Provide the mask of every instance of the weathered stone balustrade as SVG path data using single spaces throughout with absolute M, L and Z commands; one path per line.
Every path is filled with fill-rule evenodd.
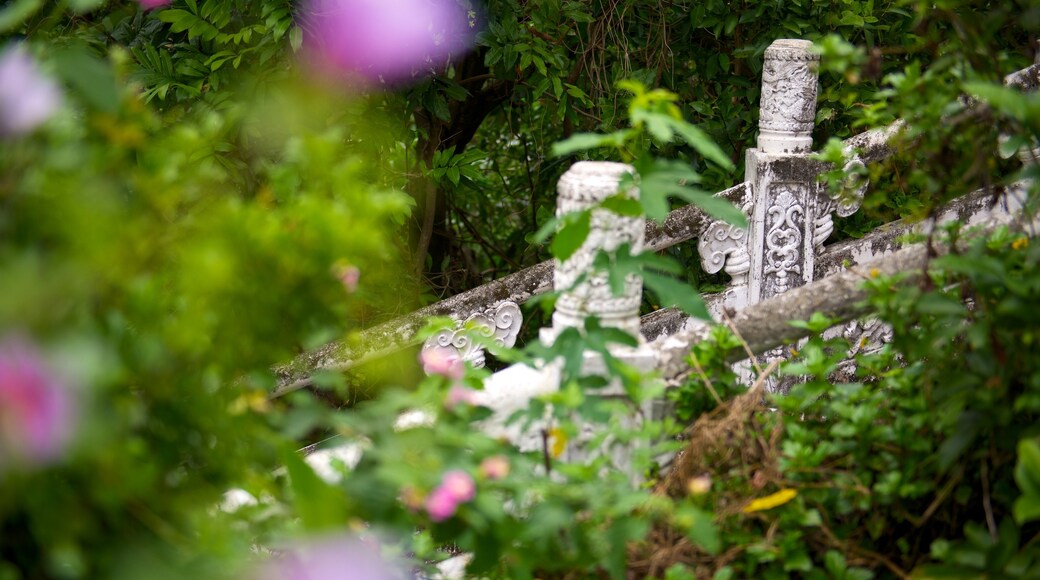
M 660 227 L 648 223 L 644 236 L 647 249 L 658 250 L 697 237 L 704 267 L 710 272 L 726 271 L 733 281 L 723 294 L 705 296 L 710 311 L 718 315 L 724 308 L 738 310 L 844 268 L 844 264 L 865 264 L 894 250 L 896 233 L 910 227 L 898 223 L 880 228 L 862 240 L 846 242 L 832 248 L 823 243 L 833 229 L 832 214 L 847 215 L 856 210 L 856 202 L 842 204 L 830 199 L 815 178 L 825 167 L 809 157 L 816 91 L 815 57 L 805 40 L 779 40 L 768 48 L 765 57 L 758 147 L 747 152 L 746 181 L 718 194 L 745 209 L 751 219 L 749 232 L 715 221 L 693 205 L 674 210 Z M 354 346 L 335 343 L 302 356 L 292 363 L 278 369 L 277 395 L 309 384 L 309 374 L 317 369 L 344 370 L 415 343 L 415 334 L 428 316 L 450 316 L 459 322 L 458 328 L 483 326 L 485 336 L 501 344 L 511 345 L 519 328 L 516 305 L 551 287 L 553 263 L 545 262 L 363 332 Z M 892 154 L 889 141 L 905 127 L 900 121 L 847 139 L 843 144 L 854 164 L 875 162 Z M 639 328 L 645 337 L 651 340 L 697 324 L 672 309 L 665 309 L 643 317 Z M 461 339 L 462 333 L 447 331 L 430 340 L 455 346 L 464 357 L 479 365 L 484 353 Z M 1032 66 L 1007 76 L 1005 84 L 1032 91 L 1040 84 L 1040 64 Z M 978 210 L 983 194 L 953 203 L 951 211 Z M 1004 200 L 1009 209 L 1015 202 Z

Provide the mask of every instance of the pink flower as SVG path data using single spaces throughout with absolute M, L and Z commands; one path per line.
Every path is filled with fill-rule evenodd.
M 360 270 L 355 266 L 343 266 L 338 269 L 338 277 L 348 294 L 349 293 L 354 293 L 357 288 L 360 276 Z
M 140 5 L 146 10 L 149 10 L 164 6 L 169 4 L 171 0 L 138 0 Z
M 459 503 L 447 491 L 439 487 L 430 494 L 426 501 L 426 510 L 431 520 L 435 522 L 440 522 L 448 519 L 454 515 L 457 510 Z
M 463 52 L 472 42 L 474 14 L 454 0 L 310 0 L 303 12 L 306 21 L 303 29 L 309 33 L 304 44 L 325 68 L 362 77 L 372 82 L 396 82 L 406 80 L 432 68 L 443 66 L 449 56 Z
M 259 578 L 263 580 L 387 580 L 404 578 L 403 570 L 380 557 L 378 549 L 374 549 L 363 541 L 347 536 L 332 536 L 313 540 L 294 546 L 265 563 L 258 575 L 250 575 L 249 578 Z
M 460 504 L 472 500 L 475 495 L 475 485 L 472 477 L 462 471 L 448 471 L 444 476 L 440 485 L 432 491 L 426 502 L 426 511 L 434 522 L 444 521 L 454 515 Z
M 451 497 L 461 503 L 469 501 L 475 496 L 475 485 L 472 477 L 463 471 L 455 470 L 446 473 L 443 478 L 439 489 L 447 490 Z
M 9 337 L 0 342 L 0 468 L 13 461 L 37 464 L 52 462 L 60 457 L 71 440 L 75 417 L 73 392 L 51 371 L 33 346 L 19 339 Z
M 499 455 L 484 458 L 479 467 L 479 473 L 484 477 L 490 480 L 496 480 L 505 478 L 508 474 L 510 469 L 510 465 L 508 460 L 505 456 Z
M 449 390 L 445 402 L 445 407 L 450 410 L 454 408 L 460 404 L 473 405 L 476 401 L 475 395 L 476 391 L 453 383 Z
M 445 347 L 436 346 L 427 349 L 423 349 L 420 354 L 420 361 L 423 366 L 424 372 L 428 375 L 440 375 L 453 380 L 459 380 L 464 376 L 465 366 L 460 356 L 455 350 Z
M 0 55 L 0 134 L 20 135 L 28 133 L 47 120 L 57 111 L 62 101 L 61 90 L 55 82 L 40 72 L 35 61 L 24 48 L 15 46 L 5 49 Z

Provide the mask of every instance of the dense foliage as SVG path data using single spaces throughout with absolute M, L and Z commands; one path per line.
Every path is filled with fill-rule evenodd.
M 423 569 L 464 551 L 469 575 L 499 577 L 891 577 L 1040 577 L 1040 384 L 1035 349 L 1040 283 L 1038 243 L 1007 229 L 934 261 L 926 284 L 871 278 L 872 304 L 894 331 L 893 343 L 878 353 L 858 356 L 854 378 L 833 384 L 850 345 L 813 338 L 777 373 L 805 378 L 784 398 L 747 394 L 723 358 L 741 342 L 721 329 L 694 353 L 700 369 L 670 394 L 678 419 L 648 420 L 647 406 L 665 392 L 663 382 L 612 360 L 607 344 L 632 344 L 632 337 L 597 324 L 499 357 L 512 362 L 562 357 L 561 389 L 518 414 L 517 425 L 547 420 L 537 450 L 522 452 L 474 427 L 488 412 L 470 403 L 487 372 L 424 356 L 427 380 L 407 353 L 381 382 L 398 384 L 351 408 L 331 408 L 356 396 L 334 372 L 316 376 L 316 389 L 271 400 L 271 364 L 429 300 L 578 247 L 588 228 L 588 213 L 551 221 L 556 178 L 576 157 L 632 160 L 643 194 L 640 205 L 613 197 L 608 210 L 659 219 L 674 202 L 691 201 L 726 219 L 741 218 L 705 194 L 739 180 L 743 150 L 754 142 L 762 51 L 776 37 L 816 39 L 824 55 L 816 141 L 832 162 L 841 152 L 830 140 L 902 117 L 909 124 L 893 158 L 873 167 L 865 213 L 838 226 L 849 237 L 899 215 L 922 217 L 966 191 L 1036 174 L 1008 158 L 1040 137 L 1040 99 L 1000 87 L 1002 75 L 1031 63 L 1040 9 L 1025 2 L 675 2 L 572 0 L 441 2 L 477 30 L 469 52 L 421 62 L 392 80 L 361 60 L 346 80 L 313 58 L 326 4 L 265 0 L 98 1 L 17 0 L 0 8 L 0 518 L 0 578 L 211 578 L 288 577 L 297 563 L 319 577 Z M 698 279 L 691 247 L 659 255 L 604 254 L 595 263 L 617 281 L 639 272 L 659 303 L 699 311 L 694 292 L 670 275 Z M 327 435 L 354 443 L 321 477 L 295 450 Z M 579 372 L 586 350 L 598 352 L 623 395 L 601 396 L 608 380 Z M 656 459 L 685 447 L 667 474 Z M 802 322 L 822 331 L 830 320 Z M 559 224 L 553 243 L 538 245 Z

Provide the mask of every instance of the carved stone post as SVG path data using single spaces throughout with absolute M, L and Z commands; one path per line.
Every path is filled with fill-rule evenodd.
M 566 260 L 555 264 L 554 288 L 561 292 L 552 318 L 553 326 L 542 335 L 550 340 L 568 327 L 583 328 L 586 316 L 597 316 L 603 326 L 620 328 L 639 338 L 639 309 L 642 292 L 642 281 L 638 276 L 630 275 L 626 280 L 623 294 L 617 297 L 611 292 L 606 273 L 593 271 L 593 261 L 600 250 L 613 251 L 623 244 L 629 244 L 633 253 L 643 250 L 646 221 L 640 217 L 625 217 L 604 209 L 594 209 L 591 214 L 590 231 L 587 238 L 580 248 Z M 619 163 L 582 161 L 574 164 L 559 180 L 557 216 L 593 208 L 609 197 L 618 193 L 622 176 L 633 171 L 631 166 Z M 638 190 L 634 188 L 623 193 L 629 197 L 638 198 Z
M 756 303 L 806 283 L 813 275 L 815 240 L 826 232 L 827 222 L 818 225 L 820 194 L 825 193 L 817 180 L 823 164 L 809 158 L 816 107 L 819 56 L 811 52 L 812 42 L 803 40 L 782 39 L 774 42 L 766 49 L 763 70 L 758 146 L 746 152 L 746 178 L 752 185 L 754 201 L 750 232 L 751 249 L 750 254 L 749 303 Z

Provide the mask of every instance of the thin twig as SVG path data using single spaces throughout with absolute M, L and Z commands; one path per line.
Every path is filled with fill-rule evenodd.
M 734 324 L 729 314 L 724 308 L 722 314 L 726 325 L 738 340 L 739 341 L 752 364 L 759 376 L 763 375 L 763 371 L 757 359 L 757 358 L 748 344 L 741 335 Z
M 695 353 L 691 352 L 689 356 L 694 367 L 706 387 L 715 400 L 718 405 L 722 405 L 723 401 L 722 400 L 713 386 L 712 382 L 700 364 Z
M 980 459 L 981 465 L 981 474 L 983 497 L 983 504 L 988 530 L 993 540 L 998 540 L 998 532 L 991 502 L 991 497 L 988 478 L 988 464 L 985 457 Z
M 546 475 L 549 475 L 551 471 L 551 459 L 548 440 L 549 440 L 549 431 L 544 428 L 541 431 L 543 451 L 544 466 L 546 470 Z

